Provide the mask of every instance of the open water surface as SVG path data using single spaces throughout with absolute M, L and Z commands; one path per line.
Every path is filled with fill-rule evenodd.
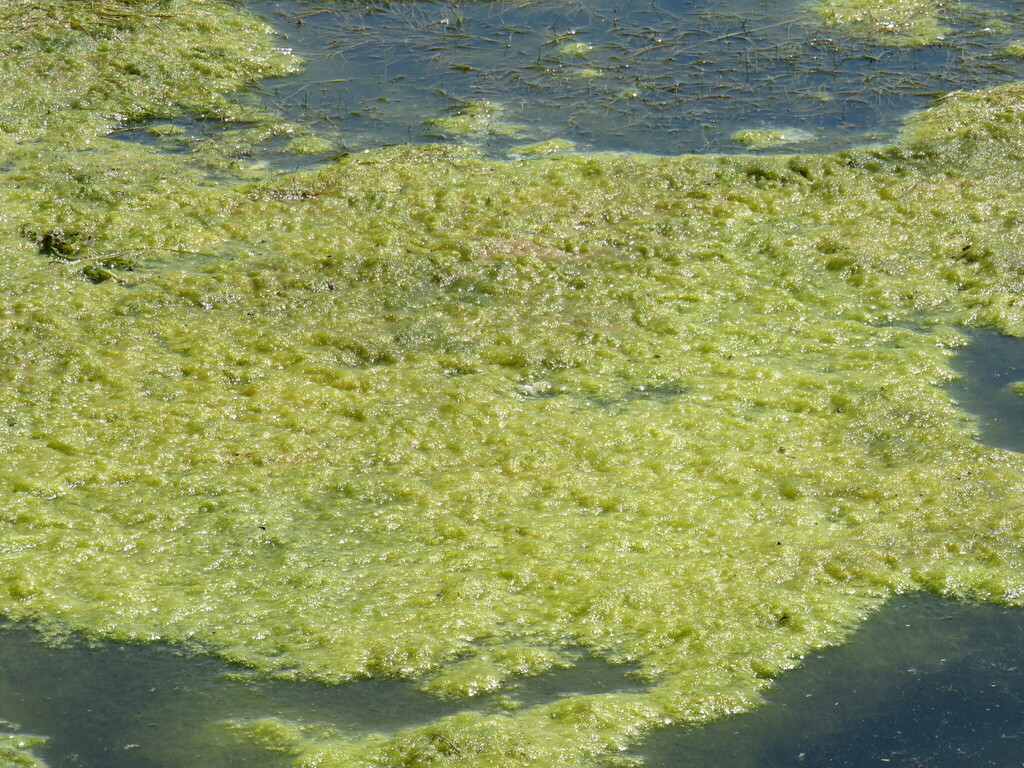
M 881 46 L 824 26 L 804 2 L 743 0 L 649 0 L 629 3 L 616 0 L 495 0 L 462 3 L 449 0 L 372 0 L 362 3 L 309 0 L 246 0 L 245 5 L 277 28 L 280 47 L 297 51 L 307 62 L 301 75 L 264 81 L 253 87 L 269 108 L 332 139 L 334 154 L 399 143 L 466 140 L 497 156 L 505 155 L 526 144 L 555 138 L 571 140 L 579 150 L 633 151 L 660 154 L 786 150 L 819 152 L 893 139 L 905 114 L 925 106 L 947 93 L 1024 79 L 1024 59 L 1003 53 L 1004 46 L 1020 37 L 1016 24 L 1020 3 L 1013 0 L 947 7 L 942 20 L 950 30 L 941 44 L 915 47 Z M 492 120 L 467 134 L 456 135 L 434 120 L 483 102 L 498 109 Z M 772 147 L 754 147 L 732 141 L 737 131 L 780 130 L 788 140 Z M 275 139 L 262 148 L 267 159 L 286 168 L 323 158 L 280 155 L 285 139 Z M 178 124 L 194 137 L 231 128 L 215 121 L 181 119 Z M 123 138 L 153 142 L 143 126 L 121 132 Z
M 850 644 L 811 657 L 800 670 L 783 676 L 766 696 L 767 705 L 749 714 L 732 717 L 695 730 L 665 730 L 651 737 L 642 751 L 653 768 L 864 768 L 871 765 L 892 768 L 1020 768 L 1024 759 L 1024 611 L 988 605 L 957 604 L 930 597 L 900 598 L 862 626 Z
M 494 710 L 509 695 L 525 706 L 542 704 L 570 694 L 633 690 L 642 686 L 629 676 L 629 665 L 612 665 L 581 653 L 574 666 L 526 679 L 501 695 L 480 696 L 472 701 L 445 701 L 417 691 L 412 683 L 395 680 L 365 680 L 335 687 L 307 681 L 269 680 L 253 676 L 247 669 L 205 656 L 190 655 L 174 648 L 157 645 L 123 645 L 72 640 L 56 645 L 45 642 L 37 632 L 25 626 L 9 625 L 0 629 L 0 717 L 19 724 L 24 731 L 48 735 L 48 744 L 37 751 L 52 768 L 149 768 L 286 766 L 290 761 L 232 738 L 221 722 L 279 716 L 303 724 L 323 723 L 344 728 L 388 732 L 419 725 L 468 709 Z
M 579 148 L 670 154 L 745 150 L 730 138 L 740 129 L 782 129 L 795 150 L 824 151 L 891 138 L 905 114 L 948 92 L 1022 79 L 1024 62 L 1000 51 L 1017 36 L 1018 3 L 1004 0 L 946 11 L 944 21 L 951 31 L 941 45 L 914 47 L 879 46 L 824 27 L 805 3 L 707 0 L 571 0 L 468 2 L 322 2 L 318 0 L 248 0 L 247 6 L 276 25 L 282 42 L 309 62 L 304 75 L 260 84 L 270 104 L 291 118 L 339 135 L 342 147 L 351 150 L 391 143 L 435 141 L 452 138 L 429 120 L 478 101 L 499 105 L 504 126 L 468 137 L 490 151 L 500 153 L 525 142 L 556 138 L 572 139 Z

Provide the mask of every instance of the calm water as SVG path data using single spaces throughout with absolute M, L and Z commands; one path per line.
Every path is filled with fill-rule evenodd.
M 52 768 L 213 768 L 289 766 L 288 759 L 242 744 L 216 725 L 226 720 L 280 716 L 299 723 L 322 723 L 361 730 L 390 731 L 423 724 L 468 709 L 493 710 L 501 701 L 493 694 L 470 701 L 446 702 L 417 691 L 410 683 L 392 680 L 361 681 L 339 687 L 315 683 L 259 679 L 245 669 L 209 657 L 189 655 L 170 647 L 70 641 L 58 647 L 45 643 L 33 629 L 10 624 L 0 629 L 0 718 L 19 724 L 25 732 L 48 735 L 50 741 L 38 751 Z M 595 693 L 639 689 L 639 683 L 629 677 L 629 665 L 615 665 L 581 654 L 572 668 L 536 676 L 504 692 L 527 706 L 545 703 L 573 693 Z
M 410 683 L 391 680 L 362 681 L 340 686 L 254 678 L 248 671 L 205 656 L 188 655 L 173 648 L 151 645 L 88 644 L 77 640 L 55 647 L 42 641 L 37 633 L 26 627 L 8 626 L 0 630 L 0 718 L 17 723 L 24 731 L 49 735 L 47 745 L 38 751 L 52 768 L 145 768 L 288 766 L 289 760 L 253 749 L 227 735 L 217 724 L 225 720 L 280 716 L 299 723 L 324 723 L 363 730 L 390 731 L 422 724 L 469 709 L 491 710 L 499 704 L 494 694 L 470 701 L 443 701 L 416 690 Z M 594 693 L 638 688 L 627 666 L 612 666 L 582 653 L 574 667 L 525 680 L 510 693 L 528 707 L 575 692 Z
M 801 669 L 782 678 L 767 696 L 768 705 L 754 712 L 689 731 L 667 730 L 652 737 L 643 751 L 653 767 L 670 768 L 862 768 L 873 765 L 894 768 L 1019 768 L 1024 762 L 1024 611 L 988 606 L 955 604 L 932 598 L 900 599 L 864 625 L 850 644 L 815 656 Z

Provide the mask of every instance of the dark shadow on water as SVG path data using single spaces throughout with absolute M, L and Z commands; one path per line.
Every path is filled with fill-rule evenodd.
M 1021 768 L 1024 757 L 1024 610 L 987 605 L 953 603 L 928 596 L 897 600 L 864 625 L 848 645 L 813 656 L 798 670 L 782 677 L 761 709 L 689 731 L 668 730 L 652 735 L 642 751 L 652 768 L 901 768 Z
M 1024 381 L 1024 340 L 1005 336 L 991 331 L 976 330 L 968 332 L 971 345 L 959 351 L 953 366 L 963 377 L 950 387 L 950 391 L 964 409 L 978 418 L 983 442 L 992 446 L 1024 453 L 1024 393 L 1011 392 L 1010 385 Z

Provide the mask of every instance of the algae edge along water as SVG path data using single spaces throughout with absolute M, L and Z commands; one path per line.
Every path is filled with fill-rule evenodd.
M 855 766 L 882 760 L 895 764 L 960 765 L 968 758 L 975 764 L 1008 765 L 1017 757 L 1023 683 L 1017 652 L 1024 629 L 1024 613 L 1001 607 L 914 597 L 895 601 L 860 630 L 850 643 L 810 658 L 772 689 L 765 707 L 698 728 L 662 730 L 633 750 L 653 766 L 785 766 L 796 762 L 820 766 Z M 289 759 L 218 737 L 211 723 L 271 711 L 304 721 L 395 729 L 456 712 L 464 702 L 441 702 L 397 681 L 370 681 L 343 686 L 267 680 L 245 669 L 151 645 L 69 642 L 53 647 L 23 627 L 0 630 L 0 656 L 3 660 L 5 713 L 31 731 L 51 734 L 36 751 L 49 766 L 164 767 L 183 765 L 288 765 Z M 575 692 L 635 686 L 628 677 L 611 674 L 596 661 L 586 660 L 569 675 L 563 670 L 528 682 L 534 702 Z M 203 740 L 182 735 L 204 732 Z
M 779 768 L 802 765 L 824 768 L 849 768 L 881 764 L 905 767 L 953 768 L 964 765 L 1013 766 L 1020 761 L 1022 671 L 1018 663 L 1024 623 L 1020 610 L 917 597 L 900 599 L 864 625 L 852 642 L 805 660 L 801 669 L 781 678 L 762 708 L 695 729 L 656 732 L 641 748 L 648 765 L 665 768 L 691 765 L 701 768 Z
M 645 689 L 573 696 L 534 705 L 509 695 L 502 713 L 468 711 L 392 734 L 315 725 L 283 717 L 235 721 L 226 728 L 299 764 L 469 765 L 622 763 L 620 751 L 656 725 L 705 721 L 755 705 L 759 690 L 802 655 L 838 641 L 891 594 L 925 589 L 1012 603 L 1021 596 L 1020 457 L 976 443 L 975 425 L 941 389 L 965 324 L 1020 334 L 1020 86 L 956 95 L 913 121 L 902 146 L 825 155 L 717 158 L 571 155 L 508 163 L 486 160 L 468 147 L 393 147 L 296 174 L 215 180 L 185 157 L 103 139 L 120 122 L 181 112 L 239 118 L 225 90 L 289 65 L 268 34 L 230 4 L 172 1 L 149 4 L 14 4 L 6 12 L 4 211 L 4 453 L 3 613 L 118 641 L 192 643 L 266 674 L 337 682 L 365 676 L 407 678 L 438 696 L 461 700 L 570 663 L 570 648 L 634 666 Z M 58 70 L 64 88 L 39 88 L 40 75 Z
M 57 644 L 24 627 L 8 626 L 0 630 L 0 663 L 5 671 L 0 681 L 4 714 L 28 732 L 49 734 L 35 752 L 48 766 L 163 767 L 188 765 L 249 766 L 289 765 L 289 759 L 227 737 L 217 725 L 227 720 L 261 717 L 271 713 L 306 723 L 320 723 L 393 732 L 465 710 L 465 701 L 445 701 L 416 690 L 408 681 L 370 680 L 335 686 L 314 682 L 270 680 L 242 667 L 157 644 L 125 645 L 67 637 Z M 573 666 L 530 679 L 516 689 L 518 698 L 537 705 L 573 693 L 599 693 L 640 687 L 627 676 L 628 667 L 614 667 L 580 653 Z M 470 708 L 485 710 L 500 707 L 500 696 L 490 695 L 470 701 Z

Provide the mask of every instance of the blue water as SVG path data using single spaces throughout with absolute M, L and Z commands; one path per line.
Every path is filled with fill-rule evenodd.
M 399 143 L 467 141 L 496 156 L 505 156 L 523 144 L 555 138 L 572 140 L 579 150 L 635 151 L 662 154 L 757 151 L 731 140 L 742 129 L 782 129 L 795 139 L 782 147 L 788 151 L 826 151 L 893 140 L 905 115 L 949 92 L 1024 79 L 1024 60 L 1001 54 L 1002 47 L 1018 38 L 1016 1 L 994 0 L 983 7 L 951 5 L 940 12 L 951 31 L 940 44 L 907 48 L 871 44 L 822 25 L 804 0 L 653 0 L 625 3 L 614 0 L 493 0 L 461 3 L 448 0 L 372 0 L 362 3 L 309 0 L 245 0 L 245 6 L 275 26 L 280 47 L 294 50 L 307 61 L 303 74 L 256 83 L 251 90 L 271 109 L 287 119 L 309 126 L 333 143 L 331 149 L 313 157 L 283 154 L 286 138 L 271 139 L 258 151 L 268 161 L 285 169 L 350 152 Z M 465 138 L 448 135 L 428 122 L 479 100 L 499 105 L 505 124 L 518 126 L 512 134 L 482 132 Z M 183 114 L 175 122 L 195 138 L 232 130 L 238 127 Z M 144 126 L 128 126 L 116 135 L 129 140 L 157 143 Z
M 90 643 L 75 638 L 54 646 L 28 626 L 0 625 L 0 719 L 18 724 L 24 732 L 48 736 L 47 744 L 35 751 L 53 768 L 276 768 L 291 765 L 286 756 L 262 751 L 233 737 L 218 724 L 228 720 L 282 717 L 297 723 L 326 723 L 336 727 L 386 732 L 423 724 L 469 709 L 492 711 L 501 704 L 496 694 L 470 700 L 444 701 L 417 691 L 412 683 L 395 680 L 363 680 L 336 687 L 308 681 L 268 680 L 220 660 L 160 645 L 120 645 L 112 643 Z M 629 665 L 612 665 L 580 652 L 572 669 L 557 669 L 519 682 L 501 694 L 513 696 L 524 706 L 542 704 L 573 693 L 599 693 L 640 688 Z

